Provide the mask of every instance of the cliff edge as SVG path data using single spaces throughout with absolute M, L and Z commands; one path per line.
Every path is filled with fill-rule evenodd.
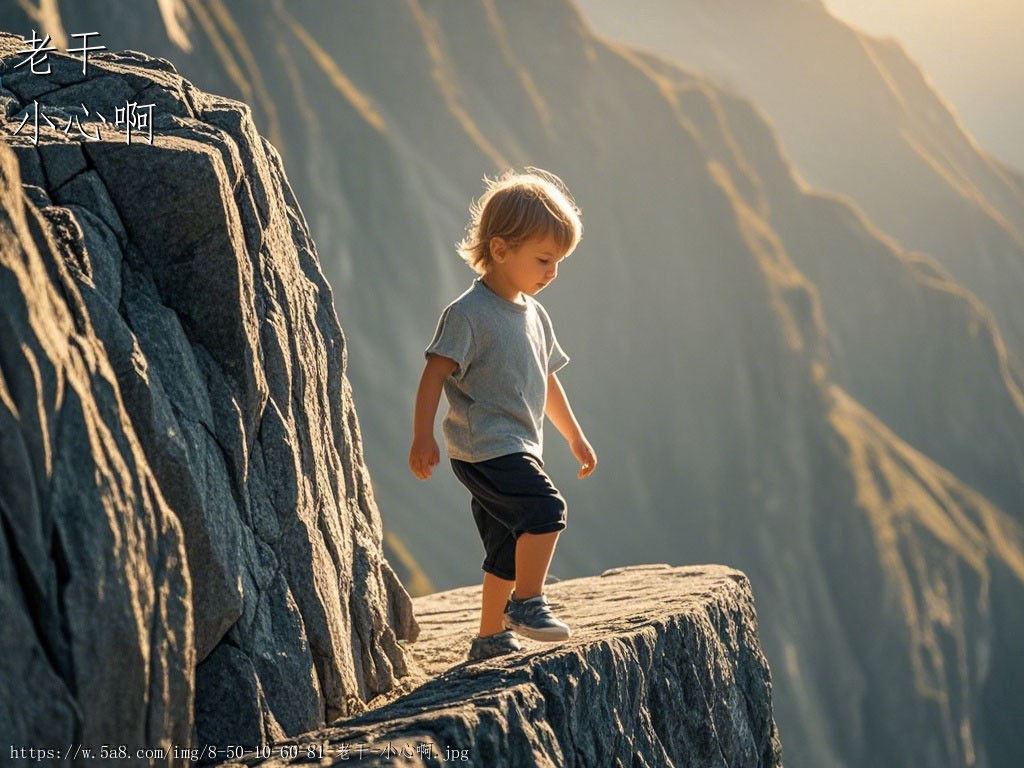
M 464 661 L 469 639 L 476 632 L 480 588 L 464 588 L 418 598 L 414 602 L 422 636 L 411 647 L 422 683 L 404 696 L 354 719 L 275 746 L 267 759 L 246 758 L 240 763 L 269 767 L 321 759 L 373 765 L 428 766 L 442 764 L 509 768 L 631 765 L 772 768 L 781 766 L 781 746 L 772 711 L 770 673 L 759 643 L 751 585 L 743 573 L 720 566 L 673 567 L 654 565 L 614 569 L 594 577 L 549 584 L 548 597 L 574 629 L 573 639 L 559 645 L 525 641 L 526 652 L 472 664 Z

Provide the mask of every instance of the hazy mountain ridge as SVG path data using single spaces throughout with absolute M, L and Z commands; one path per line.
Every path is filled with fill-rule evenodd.
M 1019 370 L 1014 366 L 998 328 L 987 307 L 955 281 L 946 269 L 925 253 L 907 253 L 844 200 L 812 190 L 791 169 L 775 134 L 745 100 L 722 93 L 712 97 L 708 86 L 666 61 L 647 55 L 638 60 L 688 107 L 690 116 L 707 115 L 706 119 L 682 117 L 707 149 L 708 155 L 741 181 L 731 187 L 769 226 L 770 247 L 783 253 L 807 276 L 820 303 L 820 323 L 827 327 L 827 359 L 832 376 L 879 415 L 905 440 L 953 471 L 1016 516 L 1024 515 L 1024 395 Z M 950 347 L 970 356 L 970 361 L 945 354 Z M 944 340 L 940 343 L 921 343 L 932 331 Z M 985 401 L 980 409 L 974 399 Z
M 1024 89 L 1024 58 L 1018 44 L 1018 30 L 1024 26 L 1024 7 L 1014 3 L 963 4 L 956 0 L 937 0 L 923 5 L 912 0 L 896 0 L 882 4 L 864 3 L 860 0 L 828 0 L 827 6 L 841 18 L 878 36 L 895 37 L 922 66 L 934 88 L 950 98 L 969 129 L 987 149 L 1017 168 L 1024 168 L 1024 155 L 1018 139 L 1024 122 L 1024 107 L 1019 98 Z
M 895 40 L 876 38 L 851 28 L 830 15 L 822 4 L 783 0 L 749 3 L 742 0 L 668 2 L 664 0 L 644 0 L 630 16 L 616 16 L 616 6 L 599 0 L 579 0 L 603 32 L 649 49 L 725 83 L 757 104 L 777 128 L 795 167 L 817 188 L 846 195 L 886 232 L 909 250 L 929 252 L 990 308 L 1004 333 L 1014 368 L 1019 370 L 1024 359 L 1024 309 L 1017 298 L 1024 281 L 1024 190 L 1019 173 L 982 151 L 963 128 L 950 107 Z
M 1020 674 L 1010 654 L 1021 628 L 1019 613 L 1004 603 L 1007 580 L 1019 584 L 1024 575 L 1022 527 L 945 470 L 913 450 L 844 393 L 835 389 L 830 422 L 843 441 L 849 472 L 856 480 L 856 504 L 865 514 L 867 529 L 877 551 L 879 573 L 863 568 L 856 554 L 866 532 L 846 519 L 821 519 L 815 522 L 833 566 L 825 571 L 837 601 L 847 607 L 841 617 L 847 634 L 870 633 L 875 639 L 854 649 L 867 686 L 867 698 L 888 699 L 894 677 L 912 680 L 919 697 L 918 706 L 883 713 L 884 708 L 865 706 L 856 721 L 863 729 L 862 743 L 872 745 L 860 754 L 862 762 L 873 762 L 872 754 L 915 753 L 905 764 L 1012 765 L 1017 744 L 1007 724 Z M 884 651 L 890 631 L 901 621 L 907 655 L 896 659 Z M 940 723 L 941 739 L 927 736 Z M 918 747 L 908 750 L 906 742 L 917 742 Z
M 457 11 L 449 4 L 376 4 L 354 17 L 324 19 L 322 5 L 298 3 L 266 9 L 278 23 L 265 26 L 253 5 L 231 18 L 252 50 L 276 51 L 282 66 L 258 66 L 267 91 L 305 98 L 275 114 L 306 114 L 307 121 L 280 122 L 283 152 L 308 215 L 351 342 L 353 381 L 383 516 L 444 584 L 477 577 L 463 494 L 443 477 L 425 489 L 408 479 L 404 465 L 412 387 L 437 310 L 471 278 L 451 252 L 482 173 L 506 162 L 545 164 L 566 177 L 585 211 L 586 238 L 544 300 L 574 361 L 564 377 L 603 460 L 592 482 L 565 487 L 573 509 L 555 572 L 588 572 L 627 559 L 730 562 L 749 572 L 763 612 L 762 638 L 776 676 L 778 718 L 790 765 L 908 765 L 1013 764 L 1011 732 L 985 727 L 1020 673 L 1009 639 L 1020 622 L 1019 536 L 993 508 L 867 417 L 832 392 L 836 381 L 888 422 L 916 397 L 921 415 L 895 431 L 929 455 L 949 444 L 966 447 L 937 457 L 994 499 L 1013 500 L 1019 488 L 1020 410 L 999 359 L 998 333 L 974 302 L 919 259 L 903 254 L 846 205 L 800 189 L 755 109 L 717 91 L 707 78 L 667 69 L 628 49 L 596 40 L 567 4 L 537 25 L 551 4 L 481 2 Z M 232 80 L 210 63 L 219 59 L 196 30 L 192 57 L 168 50 L 176 62 L 232 93 Z M 839 242 L 843 253 L 870 253 L 882 287 L 844 301 L 843 279 L 872 280 L 862 261 L 813 259 Z M 993 423 L 1003 427 L 991 453 L 1003 461 L 995 479 L 982 477 L 987 462 L 958 431 L 982 436 Z M 946 488 L 937 512 L 924 491 L 892 506 L 885 486 Z M 986 214 L 975 219 L 986 241 L 1013 239 Z M 946 612 L 928 612 L 941 589 L 966 596 Z M 558 477 L 570 477 L 569 464 L 555 443 L 547 460 Z M 931 384 L 966 370 L 973 379 L 942 393 Z M 900 358 L 916 348 L 932 361 L 924 372 Z M 969 538 L 971 547 L 937 538 L 935 527 Z M 956 401 L 979 411 L 951 418 L 942 414 Z M 923 646 L 933 675 L 919 688 Z M 885 545 L 894 528 L 899 534 L 901 560 Z M 154 33 L 144 46 L 157 52 L 168 45 Z M 867 335 L 855 330 L 867 318 L 880 328 Z M 980 522 L 948 526 L 942 515 Z M 338 95 L 315 105 L 315 93 Z

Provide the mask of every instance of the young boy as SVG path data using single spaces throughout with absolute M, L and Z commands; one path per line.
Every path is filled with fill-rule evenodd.
M 581 466 L 578 477 L 588 477 L 596 466 L 597 458 L 574 415 L 556 372 L 570 360 L 557 343 L 550 318 L 534 296 L 556 278 L 559 262 L 574 250 L 583 234 L 578 210 L 559 178 L 534 168 L 524 173 L 508 172 L 488 184 L 484 195 L 472 208 L 468 234 L 459 247 L 460 256 L 480 275 L 472 286 L 444 310 L 426 354 L 426 363 L 417 391 L 409 465 L 414 475 L 426 481 L 441 458 L 432 430 L 442 388 L 450 406 L 442 428 L 454 473 L 472 494 L 471 509 L 485 549 L 483 589 L 479 634 L 472 642 L 468 659 L 475 661 L 522 649 L 512 632 L 544 642 L 569 638 L 569 627 L 552 615 L 543 588 L 559 533 L 566 525 L 566 503 L 542 468 L 543 424 L 545 413 L 566 440 Z

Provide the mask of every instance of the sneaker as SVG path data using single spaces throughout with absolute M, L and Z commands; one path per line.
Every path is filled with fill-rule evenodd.
M 568 639 L 571 633 L 569 627 L 552 615 L 546 596 L 542 594 L 528 599 L 516 600 L 514 595 L 507 602 L 504 614 L 504 627 L 524 636 L 538 641 L 556 641 Z
M 468 656 L 468 661 L 478 661 L 502 655 L 513 653 L 522 650 L 522 646 L 510 631 L 506 631 L 484 637 L 476 636 L 472 641 Z

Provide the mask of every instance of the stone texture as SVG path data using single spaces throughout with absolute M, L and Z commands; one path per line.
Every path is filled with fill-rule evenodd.
M 346 371 L 346 345 L 312 239 L 274 148 L 257 134 L 245 105 L 199 92 L 163 60 L 128 52 L 91 56 L 88 77 L 71 58 L 54 54 L 50 78 L 5 70 L 0 97 L 6 109 L 0 155 L 3 170 L 2 331 L 0 338 L 0 463 L 0 602 L 4 606 L 0 649 L 0 742 L 13 744 L 110 743 L 144 746 L 266 743 L 362 711 L 365 701 L 391 688 L 407 668 L 400 641 L 417 635 L 409 598 L 383 556 L 381 522 L 371 490 Z M 110 116 L 125 98 L 153 104 L 153 142 L 96 123 L 98 142 L 63 134 L 64 121 L 80 103 Z M 34 99 L 59 128 L 14 134 Z M 0 58 L 12 63 L 21 39 L 1 35 Z
M 164 747 L 190 739 L 195 657 L 190 581 L 182 526 L 164 496 L 148 463 L 105 346 L 97 334 L 73 273 L 73 257 L 58 215 L 53 221 L 24 198 L 15 154 L 0 143 L 0 482 L 0 741 L 6 745 L 45 748 L 74 743 L 111 743 Z
M 781 748 L 772 713 L 770 672 L 760 647 L 751 585 L 741 572 L 719 566 L 674 567 L 655 565 L 613 569 L 600 576 L 551 584 L 548 593 L 557 611 L 573 627 L 574 637 L 565 643 L 546 644 L 525 640 L 525 652 L 469 665 L 464 658 L 478 620 L 480 588 L 464 588 L 415 599 L 422 633 L 411 649 L 419 668 L 419 685 L 400 698 L 357 718 L 276 746 L 270 759 L 242 758 L 242 764 L 269 766 L 306 762 L 308 754 L 366 765 L 436 766 L 448 754 L 447 763 L 496 768 L 622 766 L 730 766 L 734 768 L 781 766 Z M 300 759 L 288 758 L 293 747 Z

